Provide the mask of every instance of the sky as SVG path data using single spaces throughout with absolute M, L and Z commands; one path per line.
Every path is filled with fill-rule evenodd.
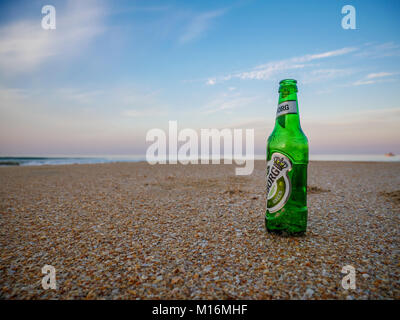
M 280 79 L 297 78 L 300 117 L 303 130 L 308 138 L 311 154 L 365 154 L 400 153 L 400 36 L 400 1 L 256 1 L 125 1 L 71 0 L 20 1 L 0 1 L 0 155 L 144 155 L 150 143 L 146 142 L 146 133 L 155 127 L 168 131 L 168 120 L 177 120 L 179 129 L 190 128 L 255 128 L 255 153 L 262 156 L 265 152 L 266 140 L 274 126 Z M 46 30 L 41 27 L 43 5 L 53 5 L 56 10 L 56 30 Z M 356 29 L 342 29 L 343 5 L 352 5 L 356 10 Z

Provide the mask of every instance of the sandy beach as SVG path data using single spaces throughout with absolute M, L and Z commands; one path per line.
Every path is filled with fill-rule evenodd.
M 0 167 L 0 298 L 5 299 L 231 299 L 400 299 L 400 227 L 400 163 L 332 162 L 311 162 L 309 166 L 308 229 L 305 237 L 284 237 L 266 233 L 264 225 L 265 203 L 265 161 L 257 161 L 252 176 L 235 176 L 234 165 L 150 165 L 146 163 L 121 163 L 51 166 Z M 56 267 L 57 290 L 42 289 L 42 267 L 47 264 Z M 356 289 L 342 289 L 342 266 L 353 265 L 356 271 Z

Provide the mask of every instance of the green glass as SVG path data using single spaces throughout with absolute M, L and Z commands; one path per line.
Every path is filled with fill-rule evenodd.
M 298 108 L 297 91 L 297 81 L 292 79 L 280 80 L 279 97 L 279 101 L 276 121 L 274 129 L 267 141 L 267 159 L 268 163 L 267 182 L 267 192 L 270 191 L 267 195 L 267 206 L 265 219 L 265 223 L 267 231 L 292 235 L 301 235 L 306 232 L 308 211 L 307 208 L 307 168 L 309 155 L 308 142 L 307 138 L 301 129 Z M 286 178 L 277 179 L 276 185 L 268 189 L 269 181 L 271 175 L 270 171 L 280 169 L 282 168 L 286 158 L 290 160 L 290 166 L 287 167 Z M 273 208 L 273 201 L 276 201 L 284 206 L 274 213 L 273 211 L 280 206 Z M 279 202 L 285 191 L 285 187 L 288 189 L 285 201 Z M 268 199 L 275 191 L 275 196 L 269 200 Z

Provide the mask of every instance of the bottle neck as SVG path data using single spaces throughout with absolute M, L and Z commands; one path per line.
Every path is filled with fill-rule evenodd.
M 298 106 L 297 94 L 296 90 L 280 90 L 277 110 L 276 117 L 275 127 L 281 129 L 300 129 L 300 122 Z

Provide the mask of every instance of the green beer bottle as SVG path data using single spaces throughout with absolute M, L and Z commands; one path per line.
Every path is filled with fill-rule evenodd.
M 267 206 L 265 219 L 265 223 L 267 231 L 291 235 L 301 235 L 305 233 L 307 225 L 307 176 L 308 154 L 309 154 L 307 138 L 301 129 L 299 116 L 297 96 L 297 81 L 292 79 L 280 80 L 278 109 L 277 110 L 275 126 L 273 131 L 269 137 L 267 143 L 267 185 L 266 189 L 267 199 Z

